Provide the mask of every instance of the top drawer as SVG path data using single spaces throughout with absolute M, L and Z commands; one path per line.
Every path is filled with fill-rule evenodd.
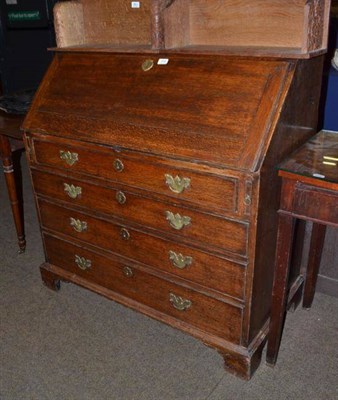
M 128 185 L 184 201 L 221 214 L 228 214 L 239 215 L 238 199 L 240 190 L 240 181 L 238 177 L 219 176 L 213 173 L 208 173 L 201 171 L 201 167 L 190 163 L 181 163 L 168 159 L 160 159 L 152 156 L 140 155 L 125 151 L 119 151 L 111 147 L 87 145 L 79 147 L 78 142 L 69 140 L 65 141 L 59 140 L 38 140 L 33 138 L 33 147 L 37 164 L 55 167 L 68 170 L 77 173 L 85 174 Z M 216 172 L 225 174 L 223 170 L 212 170 Z M 196 166 L 200 171 L 192 169 Z

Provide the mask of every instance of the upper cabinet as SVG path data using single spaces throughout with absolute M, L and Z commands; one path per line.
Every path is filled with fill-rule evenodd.
M 301 58 L 305 58 L 325 52 L 327 45 L 330 0 L 156 0 L 142 0 L 138 1 L 124 0 L 78 0 L 58 3 L 55 8 L 55 24 L 59 48 L 71 48 L 101 51 L 175 51 L 199 53 L 213 53 Z

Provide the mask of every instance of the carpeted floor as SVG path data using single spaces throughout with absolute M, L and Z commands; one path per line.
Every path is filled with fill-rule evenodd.
M 41 282 L 38 267 L 43 260 L 42 247 L 26 164 L 23 159 L 26 234 L 27 238 L 27 249 L 25 254 L 17 255 L 16 239 L 2 174 L 0 180 L 1 352 L 1 373 L 0 400 L 231 400 L 265 400 L 333 400 L 338 398 L 338 299 L 317 293 L 311 311 L 299 309 L 293 314 L 288 314 L 278 362 L 273 370 L 263 362 L 251 382 L 245 382 L 223 371 L 221 356 L 198 341 L 173 329 L 71 284 L 63 284 L 60 292 L 55 293 L 47 289 Z

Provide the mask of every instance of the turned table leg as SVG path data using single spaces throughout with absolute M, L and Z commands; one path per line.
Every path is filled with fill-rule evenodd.
M 312 233 L 311 238 L 308 263 L 304 290 L 303 303 L 303 308 L 310 308 L 312 304 L 314 298 L 315 290 L 321 258 L 325 237 L 326 229 L 326 225 L 319 224 L 317 223 L 313 223 Z
M 24 230 L 23 216 L 21 210 L 16 187 L 14 171 L 12 157 L 12 153 L 9 140 L 5 135 L 0 135 L 0 152 L 3 164 L 4 173 L 13 216 L 17 233 L 19 248 L 19 252 L 22 253 L 25 251 L 26 245 Z
M 268 364 L 273 365 L 276 363 L 281 339 L 287 304 L 287 294 L 290 265 L 291 256 L 294 232 L 294 220 L 292 216 L 281 214 L 279 214 L 279 220 L 276 251 L 276 256 L 272 298 L 270 324 L 269 328 L 267 352 L 266 360 Z

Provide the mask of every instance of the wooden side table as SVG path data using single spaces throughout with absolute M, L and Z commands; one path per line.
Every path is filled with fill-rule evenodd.
M 338 227 L 338 132 L 321 131 L 298 150 L 279 167 L 279 175 L 282 179 L 282 187 L 277 240 L 270 324 L 267 353 L 267 364 L 275 365 L 278 354 L 287 304 L 291 251 L 294 238 L 294 226 L 297 219 L 312 221 L 313 225 L 309 254 L 309 259 L 305 276 L 305 282 L 303 298 L 303 308 L 310 308 L 313 300 L 327 224 Z
M 0 155 L 2 160 L 5 176 L 13 216 L 17 233 L 19 248 L 19 252 L 21 253 L 25 251 L 26 243 L 24 231 L 24 226 L 22 200 L 22 196 L 18 189 L 21 185 L 22 182 L 18 185 L 15 178 L 13 158 L 13 153 L 24 149 L 22 133 L 20 127 L 23 121 L 24 117 L 23 115 L 8 114 L 0 110 Z M 21 177 L 20 171 L 16 169 L 19 176 Z

